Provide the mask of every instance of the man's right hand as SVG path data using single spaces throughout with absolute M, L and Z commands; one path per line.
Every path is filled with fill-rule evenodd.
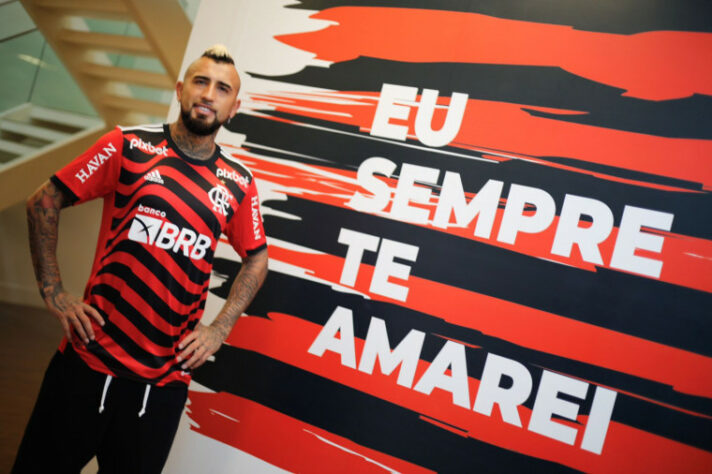
M 73 330 L 86 343 L 96 338 L 89 318 L 94 318 L 102 327 L 105 323 L 97 310 L 64 290 L 60 278 L 56 254 L 59 211 L 70 203 L 67 198 L 51 181 L 46 181 L 27 200 L 27 213 L 30 249 L 39 290 L 48 308 L 58 319 L 68 339 L 73 341 Z
M 73 337 L 73 329 L 76 333 L 86 344 L 95 339 L 95 334 L 93 330 L 90 318 L 95 319 L 102 327 L 105 322 L 96 309 L 80 300 L 79 298 L 63 290 L 58 291 L 45 297 L 45 302 L 47 306 L 53 314 L 59 321 L 62 326 L 68 340 L 72 341 Z

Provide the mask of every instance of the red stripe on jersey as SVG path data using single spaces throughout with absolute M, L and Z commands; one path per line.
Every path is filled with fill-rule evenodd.
M 116 375 L 113 371 L 106 366 L 100 359 L 86 349 L 86 347 L 82 344 L 72 344 L 73 349 L 89 367 L 98 372 L 110 375 Z M 66 347 L 66 345 L 70 342 L 64 337 L 60 346 L 60 351 L 63 352 L 62 346 Z
M 168 308 L 176 313 L 186 315 L 197 307 L 200 298 L 189 304 L 184 304 L 177 300 L 175 296 L 171 293 L 169 289 L 164 286 L 163 282 L 147 269 L 136 262 L 130 269 L 135 277 L 147 285 L 157 297 L 161 298 Z M 119 278 L 119 282 L 114 286 L 117 290 L 122 291 L 124 287 L 128 286 L 126 282 Z M 103 281 L 103 275 L 107 275 L 107 273 L 98 276 L 94 285 Z M 125 265 L 127 263 L 120 262 Z
M 143 333 L 127 318 L 117 310 L 113 309 L 113 303 L 101 295 L 94 295 L 97 302 L 102 303 L 102 310 L 109 310 L 111 315 L 110 322 L 117 327 L 124 333 L 131 337 L 134 341 L 146 351 L 158 357 L 166 357 L 175 354 L 174 346 L 166 347 L 157 344 L 152 341 Z M 99 343 L 103 343 L 103 337 L 110 339 L 112 338 L 100 328 L 95 331 L 96 339 Z
M 245 218 L 235 219 L 241 204 L 247 197 L 253 206 L 257 191 L 246 168 L 223 161 L 219 147 L 210 159 L 203 161 L 191 159 L 177 149 L 169 138 L 167 125 L 115 129 L 55 175 L 82 201 L 105 196 L 100 234 L 92 272 L 85 293 L 86 300 L 106 312 L 115 327 L 139 346 L 146 355 L 134 350 L 121 338 L 124 347 L 107 336 L 101 342 L 106 353 L 91 354 L 78 350 L 91 367 L 102 372 L 124 371 L 113 375 L 147 379 L 162 385 L 173 381 L 188 382 L 190 376 L 169 374 L 170 364 L 155 370 L 148 367 L 150 354 L 171 354 L 167 349 L 151 341 L 141 329 L 153 328 L 160 334 L 181 335 L 203 315 L 212 265 L 205 257 L 214 253 L 220 234 L 228 232 L 233 248 L 249 250 L 264 245 L 265 239 L 260 221 L 259 231 L 251 235 L 254 223 Z M 91 289 L 100 284 L 111 288 L 147 321 L 147 326 L 119 312 L 124 302 L 112 293 L 93 295 Z M 156 209 L 158 216 L 150 210 L 138 213 L 139 205 L 146 206 L 164 200 L 166 209 Z M 163 231 L 164 243 L 174 242 L 166 249 L 153 245 L 160 234 L 150 235 L 147 226 L 152 223 L 151 233 Z M 134 246 L 116 247 L 130 238 L 144 248 L 139 254 L 128 254 Z M 137 229 L 136 216 L 157 218 L 160 222 L 144 220 L 144 229 Z M 115 269 L 119 276 L 101 270 L 112 264 L 126 265 Z M 133 278 L 150 288 L 150 293 L 138 286 L 129 287 Z M 174 251 L 183 256 L 188 252 L 184 266 L 181 258 L 175 259 Z M 169 282 L 162 275 L 170 275 L 176 282 Z M 171 326 L 170 319 L 175 319 L 178 326 Z M 176 312 L 159 315 L 156 311 Z M 238 232 L 240 226 L 245 226 L 245 232 Z M 184 301 L 177 300 L 171 289 Z
M 102 346 L 109 354 L 120 362 L 135 374 L 143 378 L 156 381 L 164 377 L 176 362 L 175 359 L 170 359 L 160 367 L 156 368 L 149 367 L 137 360 L 112 339 L 106 337 L 106 341 L 103 341 Z
M 145 262 L 124 251 L 117 250 L 111 253 L 104 261 L 104 266 L 113 263 L 119 263 L 124 264 L 130 267 L 132 271 L 136 272 L 137 268 L 143 273 L 145 272 L 149 273 L 155 277 L 161 286 L 161 291 L 169 291 L 162 280 L 157 279 Z M 180 281 L 182 287 L 186 292 L 197 295 L 206 290 L 209 282 L 209 276 L 203 284 L 198 284 L 187 278 L 183 279 L 179 277 L 185 271 L 172 259 L 164 261 L 163 269 L 174 278 Z M 137 245 L 142 245 L 138 242 Z
M 180 325 L 174 326 L 156 313 L 155 309 L 130 287 L 125 285 L 124 281 L 118 277 L 110 274 L 103 274 L 96 284 L 105 283 L 121 292 L 122 297 L 147 319 L 148 322 L 159 331 L 167 335 L 176 335 L 181 333 L 186 327 L 191 320 L 199 319 L 203 311 L 198 309 L 206 299 L 207 295 L 202 296 L 195 306 L 195 311 L 190 317 L 183 320 Z M 109 309 L 99 305 L 100 301 L 94 299 L 97 295 L 91 295 L 91 302 L 107 313 Z
M 166 201 L 179 215 L 192 224 L 195 231 L 199 233 L 208 235 L 212 238 L 214 234 L 214 229 L 210 227 L 204 216 L 200 214 L 188 204 L 179 199 L 178 195 L 170 189 L 156 185 L 156 190 L 152 189 L 152 194 Z M 221 215 L 215 216 L 213 213 L 213 205 L 209 202 L 200 201 L 207 211 L 211 212 L 210 217 L 217 218 L 221 228 L 224 228 L 227 222 L 226 217 Z M 196 185 L 186 185 L 180 183 L 187 192 L 193 195 L 206 192 L 202 188 Z M 165 171 L 161 176 L 173 178 L 178 182 L 181 175 L 174 175 L 169 171 Z M 211 248 L 214 249 L 215 243 L 213 238 L 213 243 Z M 162 211 L 169 211 L 166 209 L 158 209 Z

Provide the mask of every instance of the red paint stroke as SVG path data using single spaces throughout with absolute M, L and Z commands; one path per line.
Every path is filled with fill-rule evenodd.
M 328 473 L 339 472 L 363 472 L 367 473 L 398 472 L 428 473 L 432 471 L 400 459 L 357 444 L 352 441 L 291 417 L 247 399 L 227 393 L 211 393 L 190 391 L 187 414 L 198 426 L 191 427 L 194 431 L 239 449 L 283 469 L 293 472 Z
M 499 150 L 514 157 L 545 166 L 577 172 L 615 181 L 666 190 L 682 190 L 675 187 L 622 178 L 578 168 L 572 165 L 562 165 L 539 158 L 548 156 L 565 157 L 606 166 L 662 176 L 703 184 L 708 189 L 712 189 L 712 168 L 709 164 L 709 158 L 712 154 L 712 140 L 664 137 L 575 123 L 531 115 L 525 109 L 532 107 L 526 105 L 484 100 L 469 99 L 459 132 L 450 146 L 478 151 Z M 357 127 L 364 132 L 370 131 L 380 94 L 374 92 L 344 91 L 333 95 L 348 98 L 358 95 L 362 98 L 345 103 L 326 99 L 314 94 L 251 94 L 252 100 L 274 108 L 278 111 Z M 418 106 L 402 104 L 411 108 L 408 120 L 391 119 L 391 123 L 408 127 L 408 137 L 415 139 L 415 119 Z M 438 104 L 445 107 L 434 110 L 433 127 L 437 131 L 444 122 L 450 97 L 439 97 Z
M 371 375 L 342 365 L 339 354 L 328 351 L 320 358 L 306 352 L 323 327 L 287 314 L 269 313 L 270 319 L 255 317 L 242 317 L 226 342 L 236 347 L 256 352 L 406 408 L 431 419 L 447 424 L 475 439 L 526 455 L 559 463 L 587 472 L 692 472 L 704 466 L 712 467 L 712 453 L 613 421 L 610 425 L 602 454 L 598 455 L 580 449 L 583 429 L 587 421 L 587 415 L 580 415 L 576 422 L 556 421 L 578 430 L 576 442 L 571 446 L 503 422 L 497 408 L 489 417 L 452 404 L 452 394 L 436 388 L 429 396 L 397 384 L 397 370 L 385 377 L 377 367 Z M 479 380 L 468 377 L 471 405 L 479 388 Z M 528 426 L 531 410 L 520 406 L 518 412 L 524 427 Z M 430 364 L 420 360 L 414 381 L 419 380 Z M 356 357 L 362 352 L 364 340 L 355 338 Z
M 629 35 L 583 31 L 567 26 L 499 18 L 476 13 L 402 8 L 370 7 L 338 7 L 326 9 L 315 14 L 310 18 L 332 22 L 330 26 L 317 31 L 275 36 L 278 40 L 296 48 L 314 53 L 318 59 L 335 62 L 349 61 L 361 56 L 396 61 L 421 63 L 446 62 L 558 67 L 579 76 L 625 90 L 625 95 L 649 100 L 667 100 L 687 97 L 695 93 L 712 95 L 712 64 L 704 59 L 712 49 L 712 33 L 669 31 L 652 31 Z
M 347 202 L 357 191 L 364 192 L 356 183 L 356 173 L 317 166 L 305 167 L 284 163 L 274 163 L 258 157 L 235 153 L 237 157 L 249 166 L 257 178 L 284 186 L 284 194 L 351 210 Z M 640 251 L 635 254 L 664 262 L 659 280 L 669 283 L 712 293 L 712 241 L 671 233 L 663 233 L 665 240 L 662 251 L 658 254 Z M 429 224 L 425 227 L 507 250 L 572 266 L 587 271 L 596 271 L 597 266 L 583 260 L 577 245 L 573 247 L 570 257 L 561 257 L 550 253 L 559 220 L 557 216 L 545 231 L 535 234 L 519 234 L 514 246 L 496 241 L 497 232 L 504 212 L 500 208 L 497 213 L 490 238 L 486 239 L 473 236 L 477 220 L 472 221 L 467 227 L 450 226 L 446 229 L 436 228 Z M 598 246 L 606 269 L 620 271 L 608 265 L 619 230 L 614 227 L 607 239 Z M 434 215 L 438 197 L 433 197 L 429 206 L 419 206 L 430 210 L 430 218 Z M 396 180 L 383 178 L 394 193 L 396 188 Z M 474 193 L 465 193 L 468 202 L 474 197 Z M 615 215 L 623 210 L 613 209 Z M 586 223 L 581 221 L 580 226 L 585 227 Z M 330 173 L 332 178 L 323 174 Z
M 611 330 L 512 302 L 416 277 L 411 275 L 407 282 L 393 279 L 393 283 L 407 286 L 409 290 L 405 303 L 369 291 L 374 266 L 361 263 L 354 289 L 375 300 L 402 305 L 416 311 L 431 315 L 452 324 L 479 331 L 486 335 L 496 337 L 520 346 L 670 385 L 679 392 L 712 398 L 712 378 L 699 375 L 712 373 L 712 358 Z M 345 259 L 334 255 L 304 253 L 272 245 L 269 250 L 271 259 L 290 263 L 306 270 L 310 275 L 338 285 Z

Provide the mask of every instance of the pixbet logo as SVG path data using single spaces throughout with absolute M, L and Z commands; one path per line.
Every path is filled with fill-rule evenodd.
M 181 228 L 169 222 L 153 216 L 165 217 L 165 212 L 153 209 L 139 204 L 138 210 L 141 214 L 137 214 L 132 221 L 128 236 L 131 240 L 165 249 L 171 249 L 175 253 L 182 252 L 184 256 L 195 260 L 202 259 L 212 244 L 212 239 L 208 236 L 200 234 L 186 228 Z
M 241 175 L 237 172 L 233 170 L 229 171 L 218 167 L 216 174 L 217 178 L 227 178 L 232 180 L 236 182 L 243 187 L 247 187 L 249 183 L 248 179 L 244 176 Z
M 159 155 L 167 156 L 168 151 L 166 146 L 161 147 L 157 147 L 150 143 L 145 142 L 138 138 L 133 138 L 130 142 L 130 149 L 137 148 L 145 153 L 149 153 Z

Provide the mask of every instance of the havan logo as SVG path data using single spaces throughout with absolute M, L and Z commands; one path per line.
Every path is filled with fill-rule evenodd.
M 110 141 L 101 151 L 95 155 L 87 162 L 85 167 L 81 168 L 74 176 L 83 184 L 116 152 L 116 149 Z
M 259 210 L 259 200 L 257 196 L 253 196 L 251 199 L 251 206 L 253 229 L 255 241 L 261 239 L 260 224 L 261 220 Z
M 182 252 L 184 256 L 197 260 L 202 259 L 212 244 L 212 239 L 207 236 L 186 228 L 181 228 L 169 222 L 158 218 L 145 215 L 137 214 L 132 221 L 128 236 L 131 240 L 145 244 L 152 245 L 166 250 L 171 249 L 174 253 Z M 140 206 L 139 211 L 145 211 L 154 215 L 164 215 L 166 214 L 146 207 Z

